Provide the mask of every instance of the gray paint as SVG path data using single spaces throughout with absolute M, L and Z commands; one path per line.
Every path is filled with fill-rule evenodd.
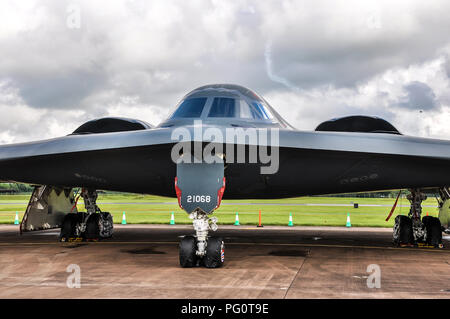
M 286 147 L 307 149 L 389 154 L 400 155 L 419 156 L 450 159 L 450 141 L 434 139 L 392 135 L 393 134 L 365 133 L 325 132 L 293 131 L 280 129 L 279 134 L 280 140 L 279 147 Z M 172 128 L 158 128 L 149 130 L 76 136 L 67 136 L 48 140 L 33 142 L 0 146 L 0 160 L 7 159 L 75 152 L 101 150 L 175 143 L 171 138 Z M 185 127 L 191 132 L 192 140 L 201 142 L 203 139 L 194 139 L 194 126 Z M 213 126 L 219 129 L 225 135 L 225 127 Z M 225 142 L 233 143 L 230 139 Z M 204 130 L 210 126 L 203 126 Z

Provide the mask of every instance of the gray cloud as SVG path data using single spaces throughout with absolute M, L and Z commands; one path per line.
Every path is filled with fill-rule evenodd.
M 354 10 L 359 13 L 354 15 L 341 6 L 336 7 L 330 6 L 328 2 L 318 1 L 316 10 L 303 11 L 304 3 L 290 5 L 291 13 L 279 8 L 273 13 L 280 21 L 271 32 L 267 26 L 268 32 L 274 34 L 272 47 L 274 72 L 279 76 L 290 81 L 298 87 L 309 88 L 324 84 L 339 87 L 352 87 L 386 70 L 396 67 L 406 67 L 413 63 L 422 63 L 434 56 L 437 50 L 448 44 L 447 31 L 450 27 L 450 21 L 442 17 L 439 13 L 417 3 L 401 11 L 401 6 L 383 7 L 380 14 L 380 28 L 371 28 L 366 19 L 373 13 L 357 3 Z
M 446 73 L 447 77 L 449 77 L 450 79 L 450 56 L 449 54 L 445 54 L 444 57 L 443 67 Z
M 37 77 L 15 78 L 13 83 L 19 88 L 21 97 L 31 107 L 43 108 L 66 109 L 81 107 L 83 99 L 105 86 L 107 79 L 103 74 L 99 73 L 75 70 L 64 74 L 41 75 Z
M 0 3 L 0 19 L 5 26 L 0 31 L 1 60 L 0 65 L 0 113 L 20 104 L 24 115 L 29 108 L 36 116 L 55 117 L 45 122 L 52 130 L 35 131 L 28 139 L 47 137 L 76 127 L 82 121 L 110 114 L 147 117 L 142 119 L 157 125 L 183 95 L 196 87 L 210 83 L 237 83 L 252 88 L 262 95 L 276 98 L 273 106 L 293 121 L 293 126 L 310 128 L 329 118 L 358 113 L 382 116 L 395 121 L 400 110 L 417 107 L 437 110 L 450 94 L 450 86 L 445 86 L 441 80 L 431 80 L 408 68 L 432 61 L 448 54 L 450 21 L 443 12 L 450 11 L 450 2 L 442 0 L 435 7 L 417 0 L 408 3 L 345 1 L 330 2 L 319 0 L 312 5 L 309 1 L 267 1 L 243 0 L 239 2 L 219 1 L 154 1 L 134 0 L 112 1 L 64 0 L 32 1 L 17 7 L 12 0 Z M 70 3 L 79 4 L 81 9 L 81 29 L 69 29 L 66 24 L 67 8 Z M 6 133 L 8 141 L 17 135 L 24 141 L 29 130 L 22 125 L 4 125 L 0 124 L 0 135 Z M 382 76 L 391 72 L 403 73 L 388 81 Z M 450 74 L 448 59 L 441 67 L 441 72 Z
M 404 90 L 406 91 L 406 95 L 399 100 L 398 106 L 414 110 L 432 110 L 440 107 L 440 103 L 436 98 L 436 96 L 431 88 L 426 84 L 418 81 L 414 81 L 404 86 Z

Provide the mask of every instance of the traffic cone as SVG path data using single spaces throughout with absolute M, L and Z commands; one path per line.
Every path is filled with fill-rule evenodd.
M 288 226 L 294 226 L 293 223 L 292 213 L 290 213 Z
M 123 212 L 122 223 L 124 225 L 128 224 L 127 223 L 126 220 L 126 216 L 125 212 Z
M 235 226 L 239 226 L 240 225 L 239 220 L 238 212 L 236 212 L 235 223 L 234 224 Z
M 349 212 L 347 216 L 346 227 L 351 227 L 350 217 L 350 213 Z
M 14 224 L 17 225 L 19 224 L 19 219 L 18 212 L 16 212 Z
M 171 213 L 170 225 L 175 225 L 175 223 L 174 212 Z
M 261 210 L 259 210 L 259 221 L 257 227 L 263 227 L 262 222 L 262 217 Z

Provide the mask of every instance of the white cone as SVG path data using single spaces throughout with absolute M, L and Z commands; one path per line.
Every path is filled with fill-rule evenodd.
M 350 215 L 349 212 L 347 216 L 346 227 L 351 227 Z

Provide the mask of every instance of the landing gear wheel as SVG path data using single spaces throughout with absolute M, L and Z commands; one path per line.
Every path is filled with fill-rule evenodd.
M 100 229 L 99 225 L 100 219 L 100 214 L 96 213 L 90 215 L 88 219 L 86 225 L 85 239 L 88 240 L 98 240 L 100 237 Z
M 413 234 L 412 221 L 409 217 L 403 215 L 400 215 L 396 216 L 395 221 L 393 233 L 393 239 L 394 243 L 396 246 L 413 244 L 414 240 Z
M 197 266 L 197 263 L 196 249 L 197 249 L 196 241 L 195 237 L 191 236 L 186 236 L 180 241 L 179 248 L 179 260 L 181 267 L 185 268 Z
M 431 216 L 427 216 L 423 217 L 422 222 L 424 224 L 426 231 L 427 237 L 426 235 L 426 240 L 427 244 L 436 247 L 440 247 L 442 244 L 442 233 L 440 220 L 438 218 Z
M 206 255 L 204 258 L 204 263 L 205 267 L 210 268 L 218 268 L 222 266 L 224 262 L 224 248 L 225 250 L 224 242 L 222 238 L 216 237 L 210 237 L 207 242 Z
M 111 238 L 113 234 L 113 220 L 112 215 L 108 212 L 100 212 L 100 222 L 99 224 L 100 238 Z
M 77 214 L 73 213 L 69 213 L 64 217 L 59 238 L 60 238 L 60 241 L 66 241 L 70 239 L 71 238 L 75 238 L 76 236 L 76 226 L 78 222 L 78 218 Z

